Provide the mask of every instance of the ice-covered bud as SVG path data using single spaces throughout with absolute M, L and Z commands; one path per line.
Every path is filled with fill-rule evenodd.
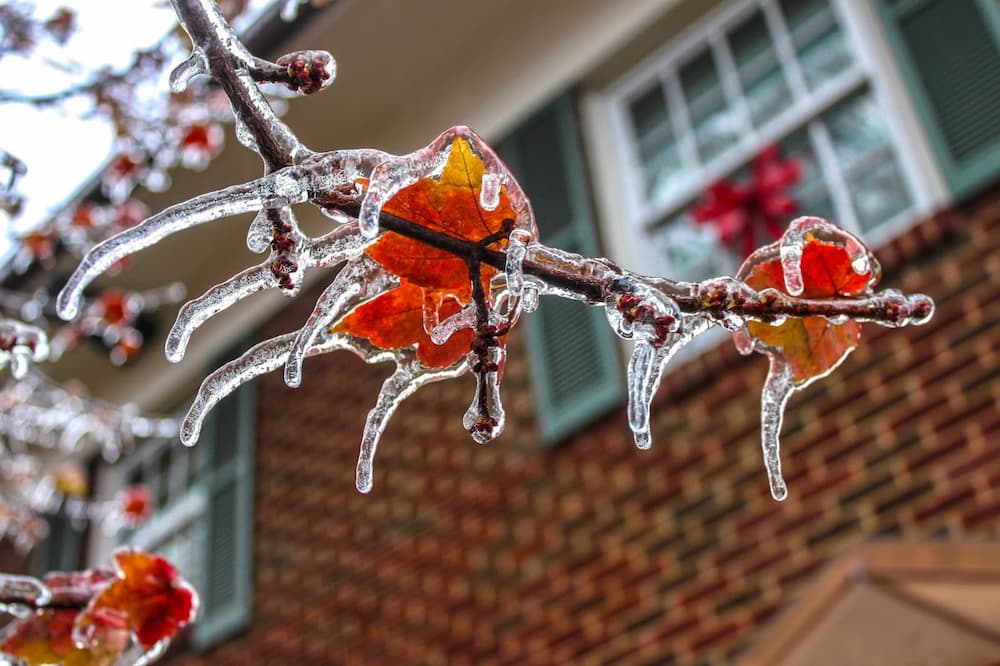
M 312 94 L 321 90 L 329 85 L 334 81 L 336 74 L 336 63 L 332 55 L 325 51 L 310 50 L 295 52 L 281 56 L 276 60 L 276 64 L 285 68 L 287 77 L 284 81 L 285 85 L 291 90 L 304 95 Z

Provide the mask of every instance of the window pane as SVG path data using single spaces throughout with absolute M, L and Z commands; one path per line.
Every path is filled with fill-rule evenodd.
M 663 226 L 654 231 L 654 242 L 668 262 L 666 271 L 672 278 L 691 281 L 698 281 L 726 274 L 733 275 L 738 267 L 738 257 L 719 244 L 716 231 L 712 225 L 696 223 L 685 211 L 676 215 Z
M 807 84 L 810 89 L 816 89 L 851 66 L 853 61 L 831 6 L 827 0 L 782 0 L 780 4 Z
M 762 14 L 758 12 L 730 34 L 730 45 L 741 83 L 751 114 L 751 120 L 755 126 L 762 126 L 790 105 L 790 94 L 777 55 L 775 47 Z
M 741 130 L 739 121 L 735 113 L 728 107 L 711 51 L 706 50 L 696 58 L 681 68 L 680 73 L 681 84 L 695 136 L 695 140 L 700 158 L 703 163 L 709 162 L 728 148 L 734 145 Z
M 645 197 L 651 201 L 659 201 L 666 197 L 678 184 L 683 171 L 680 157 L 662 87 L 657 81 L 650 89 L 629 104 L 629 108 L 638 150 L 638 156 L 644 177 Z
M 844 101 L 824 116 L 852 201 L 859 224 L 863 230 L 873 229 L 909 207 L 910 199 L 890 139 L 873 98 L 868 91 Z
M 820 217 L 838 223 L 837 217 L 827 185 L 817 159 L 807 130 L 803 129 L 791 135 L 781 143 L 782 153 L 785 158 L 798 160 L 802 166 L 802 176 L 792 191 L 797 204 L 796 216 L 805 215 Z

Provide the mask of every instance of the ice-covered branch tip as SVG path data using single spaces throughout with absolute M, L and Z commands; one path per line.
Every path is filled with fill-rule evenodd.
M 267 174 L 254 181 L 203 195 L 169 208 L 91 250 L 58 298 L 60 314 L 72 317 L 85 287 L 118 260 L 188 227 L 244 212 L 258 212 L 246 238 L 252 251 L 271 250 L 267 260 L 230 278 L 184 306 L 167 342 L 167 356 L 179 361 L 194 330 L 235 303 L 265 288 L 295 294 L 307 270 L 341 265 L 302 329 L 261 343 L 206 378 L 183 425 L 180 438 L 189 445 L 196 440 L 205 414 L 224 396 L 256 376 L 282 368 L 289 386 L 301 383 L 304 358 L 341 349 L 353 351 L 366 361 L 396 363 L 366 421 L 358 467 L 358 489 L 371 489 L 373 455 L 388 419 L 403 399 L 424 384 L 472 372 L 476 380 L 473 402 L 462 423 L 478 443 L 500 435 L 504 419 L 499 393 L 507 336 L 523 313 L 534 309 L 543 293 L 604 307 L 614 332 L 635 342 L 628 372 L 628 422 L 639 448 L 651 446 L 651 403 L 665 367 L 673 355 L 696 336 L 718 325 L 732 333 L 740 351 L 768 354 L 771 370 L 764 384 L 761 439 L 774 497 L 785 496 L 777 449 L 782 410 L 792 392 L 833 370 L 858 343 L 863 320 L 890 326 L 924 323 L 934 310 L 927 296 L 873 291 L 880 272 L 876 261 L 856 238 L 824 220 L 806 217 L 792 222 L 782 240 L 751 255 L 737 276 L 692 283 L 633 274 L 604 259 L 586 257 L 541 244 L 531 205 L 513 175 L 488 144 L 467 127 L 450 128 L 425 147 L 401 157 L 369 149 L 313 153 L 276 117 L 257 89 L 257 80 L 281 80 L 306 93 L 332 80 L 332 58 L 305 51 L 269 64 L 249 54 L 209 0 L 172 0 L 194 44 L 193 56 L 175 78 L 180 81 L 194 71 L 214 77 L 232 101 L 244 145 L 262 156 Z M 309 239 L 297 225 L 290 206 L 307 202 L 340 223 L 330 234 Z

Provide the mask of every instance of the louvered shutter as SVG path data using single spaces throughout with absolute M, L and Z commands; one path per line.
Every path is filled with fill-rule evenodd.
M 889 38 L 952 192 L 958 197 L 971 193 L 1000 175 L 1000 4 L 995 0 L 879 0 L 878 5 Z
M 193 636 L 195 648 L 203 649 L 229 637 L 249 624 L 252 615 L 253 483 L 255 431 L 255 397 L 252 383 L 243 387 L 220 403 L 206 421 L 201 444 L 211 444 L 210 469 L 204 480 L 207 499 L 206 519 L 208 534 L 205 572 L 202 581 L 202 611 Z
M 543 442 L 551 444 L 582 427 L 622 400 L 623 386 L 615 342 L 601 309 L 556 297 L 543 297 L 537 312 L 527 316 L 523 322 L 538 408 L 538 421 Z M 553 247 L 592 256 L 597 254 L 597 242 L 577 122 L 570 95 L 564 95 L 528 120 L 501 143 L 500 152 L 531 200 L 543 242 Z

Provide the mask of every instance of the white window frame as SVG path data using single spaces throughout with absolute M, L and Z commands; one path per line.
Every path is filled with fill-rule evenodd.
M 870 0 L 828 0 L 855 61 L 856 65 L 805 99 L 795 93 L 805 84 L 795 58 L 788 82 L 796 111 L 739 139 L 739 149 L 729 151 L 702 171 L 701 175 L 660 202 L 646 202 L 644 174 L 636 156 L 627 103 L 655 80 L 674 85 L 662 72 L 672 72 L 707 45 L 725 58 L 728 50 L 721 35 L 759 9 L 770 26 L 781 19 L 776 0 L 728 0 L 694 23 L 677 38 L 642 60 L 605 89 L 585 93 L 580 101 L 585 139 L 595 170 L 593 179 L 605 244 L 613 258 L 642 272 L 669 275 L 664 258 L 650 239 L 655 231 L 650 226 L 681 210 L 711 183 L 747 163 L 760 149 L 789 135 L 794 127 L 802 126 L 854 92 L 867 88 L 880 109 L 913 205 L 896 218 L 864 234 L 864 240 L 875 248 L 950 201 L 948 191 L 897 70 Z M 775 45 L 783 62 L 788 56 L 787 32 L 779 30 L 775 32 Z M 850 196 L 845 187 L 823 177 L 834 201 Z M 732 91 L 734 71 L 723 64 L 719 72 L 722 89 Z M 834 156 L 815 141 L 820 168 Z M 857 232 L 853 218 L 834 221 Z M 668 108 L 673 118 L 678 109 Z

